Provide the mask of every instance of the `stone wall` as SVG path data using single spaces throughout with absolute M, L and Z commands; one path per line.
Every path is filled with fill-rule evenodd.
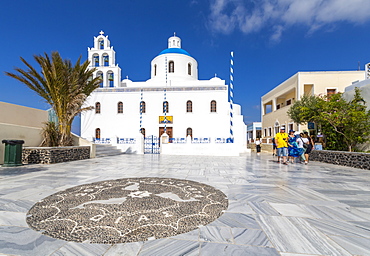
M 262 143 L 261 146 L 261 152 L 269 153 L 272 154 L 273 152 L 273 145 L 268 143 Z M 247 146 L 247 148 L 251 149 L 252 151 L 256 151 L 256 147 L 255 143 L 248 143 Z
M 328 163 L 340 165 L 370 170 L 370 155 L 369 153 L 347 152 L 339 151 L 319 150 L 315 150 L 310 153 L 310 155 L 309 159 L 313 161 L 316 161 Z
M 24 147 L 22 154 L 22 164 L 48 164 L 64 162 L 77 160 L 90 159 L 90 147 L 88 146 L 77 147 L 76 145 L 71 147 Z

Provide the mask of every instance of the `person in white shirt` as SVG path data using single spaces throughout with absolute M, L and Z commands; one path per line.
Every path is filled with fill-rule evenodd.
M 258 137 L 255 142 L 257 154 L 259 154 L 261 151 L 261 142 Z
M 297 141 L 296 139 L 298 146 L 298 148 L 302 148 L 303 150 L 303 152 L 300 157 L 301 163 L 303 160 L 305 164 L 307 164 L 306 157 L 305 159 L 305 154 L 306 148 L 304 147 L 304 143 L 308 143 L 304 141 L 308 141 L 308 139 L 303 138 L 303 133 L 300 133 L 300 135 L 297 135 Z

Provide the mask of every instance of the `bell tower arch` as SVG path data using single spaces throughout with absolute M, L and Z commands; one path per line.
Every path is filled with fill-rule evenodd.
M 89 68 L 97 68 L 93 75 L 95 77 L 99 76 L 102 77 L 103 81 L 101 84 L 103 88 L 108 87 L 119 87 L 121 79 L 121 70 L 117 63 L 116 65 L 115 52 L 112 45 L 110 45 L 110 41 L 107 35 L 104 35 L 104 31 L 100 31 L 100 35 L 94 38 L 94 45 L 92 48 L 88 47 L 88 59 L 90 62 Z

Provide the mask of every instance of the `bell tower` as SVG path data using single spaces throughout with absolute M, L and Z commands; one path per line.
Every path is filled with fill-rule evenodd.
M 175 35 L 177 34 L 175 33 L 174 32 L 174 36 L 170 37 L 168 40 L 168 48 L 181 48 L 181 39 Z
M 88 59 L 90 63 L 89 67 L 98 69 L 94 73 L 94 77 L 101 77 L 102 81 L 100 87 L 104 88 L 115 87 L 119 87 L 121 78 L 121 70 L 116 62 L 115 57 L 115 51 L 113 50 L 113 46 L 110 45 L 110 41 L 107 36 L 105 36 L 103 31 L 100 31 L 100 35 L 94 38 L 94 47 L 88 47 Z

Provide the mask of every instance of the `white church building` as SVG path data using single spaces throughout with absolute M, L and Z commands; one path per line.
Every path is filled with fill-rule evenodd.
M 91 68 L 96 68 L 94 75 L 102 78 L 101 86 L 93 92 L 87 100 L 86 105 L 95 107 L 94 109 L 83 113 L 81 117 L 81 137 L 99 144 L 111 144 L 116 146 L 126 153 L 153 153 L 185 155 L 238 155 L 247 151 L 246 146 L 246 126 L 243 121 L 240 105 L 233 104 L 232 99 L 229 95 L 229 87 L 222 78 L 214 77 L 208 80 L 198 80 L 198 63 L 188 52 L 181 48 L 181 39 L 175 35 L 168 39 L 168 48 L 159 53 L 151 62 L 151 77 L 146 81 L 132 81 L 127 78 L 121 81 L 121 68 L 116 64 L 115 53 L 105 32 L 100 32 L 100 36 L 94 37 L 94 46 L 88 49 L 88 57 Z

